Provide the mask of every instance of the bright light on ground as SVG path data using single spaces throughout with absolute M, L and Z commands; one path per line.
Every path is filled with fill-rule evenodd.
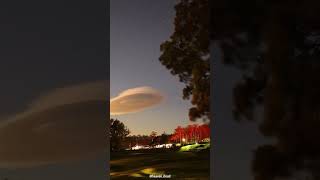
M 162 171 L 156 171 L 156 169 L 154 168 L 146 168 L 141 170 L 139 171 L 141 172 L 137 173 L 130 174 L 130 176 L 135 177 L 147 177 L 149 175 L 157 175 L 164 174 L 164 172 Z
M 210 147 L 210 143 L 201 144 L 195 143 L 197 144 L 186 145 L 181 147 L 179 151 L 181 152 L 188 151 L 198 151 L 206 149 L 209 149 Z
M 137 145 L 133 147 L 131 149 L 129 148 L 125 150 L 133 150 L 146 149 L 161 148 L 172 148 L 173 144 L 159 144 L 161 145 L 157 145 L 153 147 L 149 146 L 147 146 Z

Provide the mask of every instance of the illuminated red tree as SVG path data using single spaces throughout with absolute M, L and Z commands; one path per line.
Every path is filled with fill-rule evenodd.
M 177 142 L 181 143 L 182 139 L 185 138 L 185 134 L 184 129 L 180 126 L 178 126 L 175 130 L 175 131 L 171 139 L 172 140 L 175 142 Z
M 199 142 L 206 138 L 210 138 L 210 129 L 208 125 L 207 124 L 199 125 L 195 124 L 193 125 L 188 125 L 187 127 L 183 128 L 180 126 L 177 127 L 174 132 L 171 136 L 170 141 L 174 142 L 178 142 L 181 143 L 183 139 L 187 142 L 185 143 L 194 143 Z

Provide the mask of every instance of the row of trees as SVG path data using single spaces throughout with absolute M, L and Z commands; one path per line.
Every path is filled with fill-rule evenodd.
M 128 128 L 120 121 L 117 119 L 110 119 L 111 124 L 110 129 L 110 141 L 111 151 L 116 151 L 124 149 L 133 147 L 137 145 L 149 146 L 153 146 L 161 144 L 174 143 L 182 143 L 183 141 L 186 143 L 192 143 L 199 142 L 205 139 L 210 137 L 210 129 L 207 124 L 199 125 L 196 124 L 185 127 L 178 126 L 175 130 L 173 134 L 166 134 L 165 132 L 159 135 L 153 130 L 150 135 L 133 135 L 129 136 L 130 132 Z
M 190 125 L 184 128 L 180 126 L 177 127 L 172 135 L 171 134 L 170 141 L 174 142 L 178 143 L 176 142 L 183 143 L 181 142 L 188 143 L 194 143 L 199 142 L 207 138 L 210 138 L 210 129 L 208 125 L 206 124 L 201 125 L 193 124 L 195 125 Z
M 110 121 L 111 125 L 110 128 L 110 132 L 109 137 L 110 135 L 110 141 L 111 151 L 117 151 L 136 146 L 136 145 L 153 146 L 160 144 L 165 144 L 169 143 L 169 140 L 171 135 L 167 134 L 164 132 L 163 134 L 159 135 L 154 131 L 152 131 L 150 135 L 133 135 L 129 136 L 130 132 L 128 128 L 120 121 L 117 119 L 112 119 L 111 117 Z
M 160 135 L 156 135 L 158 134 L 154 131 L 152 131 L 150 135 L 134 135 L 126 137 L 124 141 L 125 146 L 131 148 L 129 147 L 133 147 L 137 145 L 149 146 L 153 146 L 161 144 L 165 144 L 169 143 L 169 140 L 171 135 L 165 133 L 165 132 Z

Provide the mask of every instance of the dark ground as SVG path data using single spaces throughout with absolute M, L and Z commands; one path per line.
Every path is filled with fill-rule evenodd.
M 137 151 L 115 152 L 111 153 L 111 159 L 110 163 L 111 167 L 111 179 L 153 179 L 149 178 L 149 174 L 162 174 L 171 175 L 171 179 L 180 179 L 205 180 L 209 179 L 210 167 L 210 162 L 209 151 L 193 152 L 182 152 L 163 150 L 141 150 Z

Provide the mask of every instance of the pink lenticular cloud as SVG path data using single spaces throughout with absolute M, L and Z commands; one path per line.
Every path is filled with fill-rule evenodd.
M 145 87 L 139 87 L 126 90 L 122 92 L 116 97 L 111 99 L 110 105 L 110 109 L 111 115 L 119 115 L 139 112 L 159 104 L 163 101 L 164 97 L 159 91 L 151 87 L 143 86 Z

